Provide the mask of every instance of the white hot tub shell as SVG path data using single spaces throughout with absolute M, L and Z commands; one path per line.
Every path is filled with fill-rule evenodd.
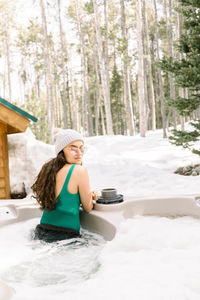
M 194 195 L 184 196 L 179 196 L 144 198 L 124 197 L 124 202 L 116 204 L 111 204 L 107 205 L 94 203 L 94 209 L 89 214 L 81 210 L 80 213 L 81 226 L 84 228 L 102 235 L 108 240 L 112 240 L 114 237 L 121 222 L 122 222 L 137 215 L 148 216 L 174 217 L 185 216 L 190 216 L 200 218 L 200 195 Z M 0 227 L 38 217 L 42 216 L 42 212 L 39 208 L 38 204 L 33 200 L 23 199 L 25 200 L 1 200 L 0 205 Z M 10 300 L 14 293 L 13 288 L 8 286 L 5 282 L 0 281 L 0 300 Z

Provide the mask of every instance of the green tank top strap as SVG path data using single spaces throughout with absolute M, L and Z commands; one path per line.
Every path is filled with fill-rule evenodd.
M 69 181 L 71 177 L 71 175 L 75 166 L 77 165 L 75 164 L 73 164 L 70 168 L 65 180 L 63 187 L 63 188 L 66 187 L 67 189 Z

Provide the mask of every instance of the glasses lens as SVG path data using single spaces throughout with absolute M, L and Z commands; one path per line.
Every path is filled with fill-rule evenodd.
M 79 151 L 82 155 L 83 154 L 85 153 L 85 147 L 80 147 L 80 148 L 73 146 L 72 146 L 68 149 L 70 149 L 70 151 L 73 155 L 78 154 Z
M 80 152 L 84 154 L 86 151 L 86 147 L 81 147 L 80 151 L 82 151 Z

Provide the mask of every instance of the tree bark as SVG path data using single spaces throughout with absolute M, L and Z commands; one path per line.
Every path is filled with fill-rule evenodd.
M 106 74 L 108 86 L 110 84 L 109 67 L 109 63 L 108 46 L 108 28 L 107 11 L 107 0 L 104 0 L 104 18 L 105 34 L 104 50 L 105 56 L 105 60 Z
M 9 31 L 7 23 L 8 23 L 8 20 L 7 20 L 5 28 L 6 32 L 5 40 L 6 46 L 6 52 L 7 68 L 7 75 L 8 83 L 9 97 L 9 101 L 13 102 L 12 101 L 12 95 L 11 78 L 11 72 L 10 57 L 9 38 Z
M 149 32 L 148 26 L 148 22 L 146 13 L 146 9 L 145 12 L 145 30 L 147 49 L 147 58 L 148 76 L 149 86 L 151 97 L 151 127 L 154 132 L 156 129 L 156 115 L 155 98 L 154 85 L 153 81 L 152 68 L 151 56 L 150 47 L 149 35 L 148 30 Z
M 75 130 L 80 131 L 80 124 L 79 111 L 79 107 L 77 98 L 75 90 L 75 85 L 73 77 L 72 68 L 69 64 L 68 67 L 69 75 L 69 79 L 71 87 L 71 94 L 73 106 L 72 113 L 74 122 L 74 126 L 73 126 Z
M 48 127 L 49 133 L 50 143 L 53 143 L 53 136 L 54 116 L 54 111 L 53 94 L 52 85 L 53 87 L 52 80 L 51 65 L 50 48 L 48 38 L 47 29 L 47 25 L 45 11 L 43 0 L 40 0 L 41 13 L 42 17 L 42 22 L 44 41 L 43 39 L 44 45 L 44 50 L 43 48 L 44 54 L 45 73 L 46 89 L 46 100 L 47 104 L 48 120 Z
M 125 49 L 123 52 L 123 72 L 124 100 L 126 108 L 126 116 L 129 133 L 131 136 L 136 134 L 135 133 L 135 127 L 133 113 L 132 99 L 131 95 L 130 82 L 129 64 L 128 49 L 128 43 L 126 31 L 126 26 L 125 11 L 124 0 L 120 0 L 121 16 L 121 30 L 123 45 L 125 45 Z
M 96 0 L 93 0 L 93 2 L 95 18 L 96 37 L 98 48 L 98 54 L 100 70 L 102 86 L 104 99 L 105 108 L 106 116 L 106 123 L 107 133 L 111 135 L 113 134 L 112 116 L 111 113 L 110 95 L 110 91 L 109 84 L 107 81 L 106 69 L 105 62 L 105 58 L 103 54 L 102 40 L 101 37 L 99 20 L 98 13 L 98 9 L 97 5 Z
M 167 31 L 168 49 L 168 56 L 173 58 L 174 53 L 173 48 L 173 36 L 172 19 L 172 1 L 170 0 L 168 2 L 168 8 L 169 16 L 167 16 Z M 175 99 L 175 88 L 174 79 L 171 75 L 169 78 L 170 90 L 170 97 L 171 99 Z M 176 113 L 175 109 L 173 107 L 172 111 L 173 117 L 173 122 L 175 130 L 177 128 Z
M 161 107 L 162 122 L 163 134 L 163 138 L 165 138 L 167 137 L 166 128 L 166 115 L 164 103 L 164 94 L 162 78 L 161 72 L 160 68 L 157 68 L 158 81 L 159 85 L 159 92 Z M 158 24 L 157 9 L 156 0 L 153 0 L 154 6 L 155 20 L 154 24 L 155 32 L 156 50 L 156 59 L 158 63 L 160 60 L 160 56 L 159 51 L 160 53 L 159 43 L 158 28 Z
M 66 78 L 65 74 L 67 73 L 65 61 L 65 56 L 67 52 L 64 38 L 64 34 L 62 25 L 61 14 L 60 0 L 57 0 L 58 8 L 59 29 L 61 48 L 61 53 L 62 69 L 63 87 L 63 88 L 62 98 L 63 110 L 64 128 L 67 128 L 67 107 L 66 102 L 67 104 L 66 89 Z
M 86 104 L 86 109 L 87 123 L 87 127 L 88 135 L 91 136 L 93 135 L 93 126 L 91 108 L 90 96 L 89 87 L 88 66 L 87 57 L 85 49 L 84 40 L 83 34 L 81 21 L 80 16 L 80 10 L 78 1 L 76 0 L 76 11 L 78 30 L 80 42 L 81 56 L 83 69 L 82 73 L 83 79 L 83 87 L 84 91 L 83 94 Z
M 99 135 L 99 117 L 101 102 L 101 88 L 100 84 L 99 75 L 98 62 L 96 57 L 96 52 L 97 54 L 96 50 L 94 54 L 95 68 L 96 85 L 96 99 L 95 116 L 95 127 L 96 135 Z M 103 125 L 104 127 L 104 124 Z
M 136 10 L 137 16 L 137 32 L 138 54 L 138 86 L 139 118 L 139 122 L 140 136 L 145 137 L 147 129 L 147 108 L 146 81 L 146 70 L 145 53 L 145 49 L 144 40 L 145 36 L 144 31 L 144 4 L 143 0 L 137 0 L 137 6 Z
M 104 115 L 102 106 L 100 106 L 101 120 L 102 125 L 102 129 L 103 135 L 106 135 L 106 130 L 104 120 Z
M 179 40 L 181 36 L 182 32 L 182 15 L 179 13 L 177 13 L 177 19 L 176 17 L 177 23 L 177 33 L 176 31 L 177 39 Z M 180 116 L 181 130 L 184 131 L 184 122 L 185 120 L 183 116 Z M 180 97 L 184 97 L 184 88 L 181 87 L 177 90 L 179 90 L 179 95 Z M 180 60 L 182 59 L 182 55 L 179 51 L 178 53 L 178 59 Z

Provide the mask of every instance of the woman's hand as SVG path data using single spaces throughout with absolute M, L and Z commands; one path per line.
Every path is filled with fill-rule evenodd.
M 92 200 L 96 200 L 94 201 L 98 200 L 98 195 L 97 191 L 93 190 L 91 192 L 92 196 Z

